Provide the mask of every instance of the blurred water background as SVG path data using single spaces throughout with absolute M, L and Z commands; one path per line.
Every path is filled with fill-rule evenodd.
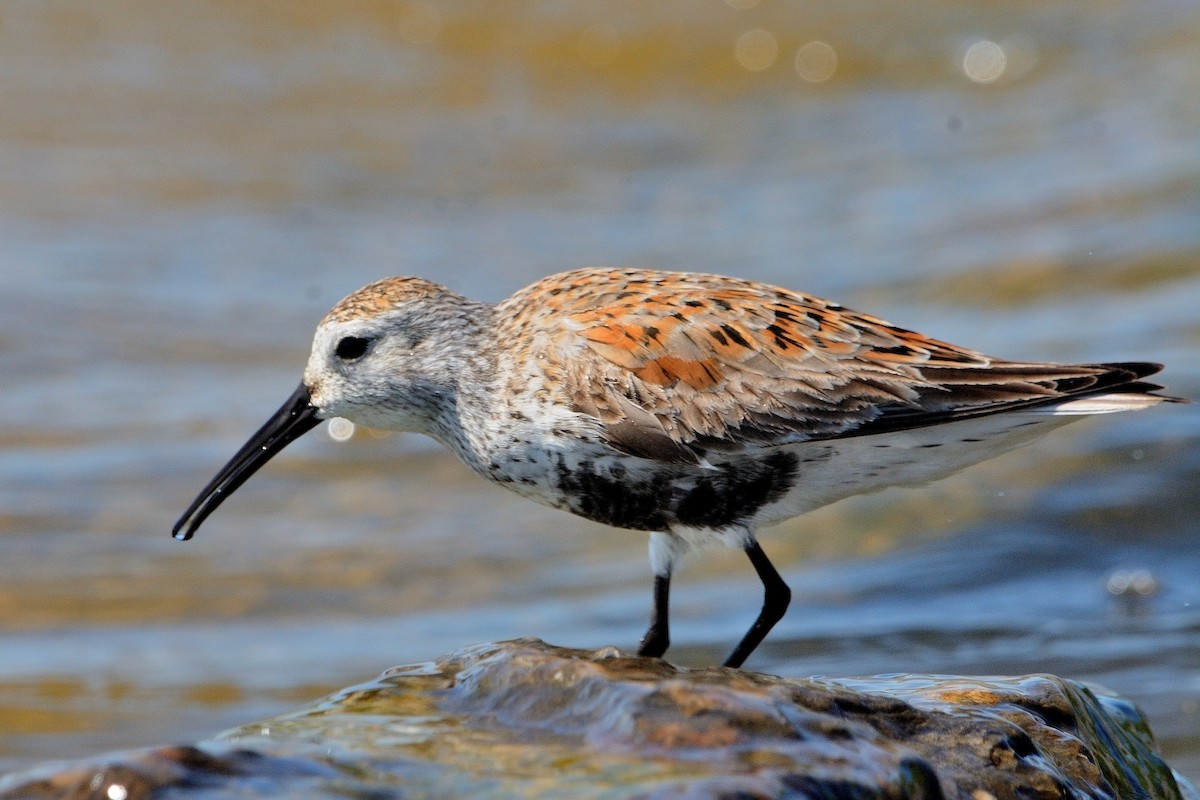
M 361 0 L 306 2 L 10 0 L 0 10 L 0 770 L 114 749 L 193 739 L 294 707 L 347 684 L 476 642 L 532 635 L 565 646 L 634 648 L 649 613 L 650 581 L 643 534 L 597 527 L 488 487 L 427 440 L 362 432 L 340 443 L 319 429 L 262 471 L 186 545 L 169 539 L 170 524 L 215 471 L 298 383 L 313 327 L 333 301 L 381 275 L 419 274 L 492 301 L 549 272 L 596 263 L 713 271 L 783 283 L 1000 356 L 1070 360 L 1161 359 L 1172 391 L 1200 396 L 1200 4 L 1191 0 L 991 3 L 920 0 L 899 4 L 715 0 L 630 3 Z M 763 543 L 795 590 L 793 609 L 747 666 L 786 675 L 1049 672 L 1099 682 L 1143 706 L 1172 765 L 1200 778 L 1200 539 L 1196 536 L 1199 406 L 1177 406 L 1082 423 L 933 486 L 852 499 L 766 533 Z M 760 588 L 742 556 L 690 560 L 676 580 L 672 660 L 697 665 L 718 661 L 756 613 Z

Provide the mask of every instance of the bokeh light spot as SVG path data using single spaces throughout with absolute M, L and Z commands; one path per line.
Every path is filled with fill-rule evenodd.
M 1007 63 L 1007 58 L 1003 49 L 999 44 L 989 40 L 981 40 L 973 43 L 965 49 L 962 60 L 962 69 L 965 75 L 971 80 L 978 83 L 990 83 L 1003 76 Z
M 749 71 L 762 71 L 771 67 L 777 59 L 779 50 L 778 44 L 773 34 L 763 29 L 751 29 L 741 34 L 735 45 L 735 57 L 741 67 Z
M 327 427 L 328 436 L 333 440 L 339 442 L 344 442 L 352 438 L 355 433 L 356 427 L 354 423 L 344 418 L 336 417 L 329 420 Z
M 1119 569 L 1110 574 L 1106 582 L 1106 587 L 1109 593 L 1118 596 L 1130 594 L 1146 597 L 1156 594 L 1161 589 L 1159 580 L 1149 571 L 1145 569 Z
M 800 77 L 811 83 L 820 83 L 826 81 L 832 77 L 836 70 L 838 61 L 835 49 L 826 42 L 814 40 L 804 45 L 797 51 L 795 59 L 795 68 Z

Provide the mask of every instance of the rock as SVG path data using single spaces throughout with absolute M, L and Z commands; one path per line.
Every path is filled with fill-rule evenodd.
M 860 679 L 786 679 L 736 670 L 676 668 L 662 661 L 629 657 L 609 648 L 593 652 L 552 647 L 534 639 L 473 646 L 436 662 L 391 669 L 375 682 L 345 690 L 307 709 L 245 727 L 198 746 L 148 750 L 70 766 L 53 766 L 0 779 L 0 798 L 227 798 L 293 796 L 320 798 L 478 797 L 798 798 L 828 800 L 1115 798 L 1200 800 L 1200 794 L 1160 759 L 1144 719 L 1130 703 L 1074 681 L 1048 676 L 997 678 L 888 676 Z

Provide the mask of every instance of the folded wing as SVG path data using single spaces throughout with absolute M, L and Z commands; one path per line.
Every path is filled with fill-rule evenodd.
M 670 462 L 702 464 L 705 453 L 900 430 L 1023 408 L 1041 408 L 1058 413 L 1097 413 L 1139 407 L 1169 398 L 1148 394 L 1162 387 L 1139 380 L 1161 369 L 1156 363 L 1070 364 L 1007 362 L 919 334 L 806 294 L 720 276 L 626 270 L 580 270 L 546 280 L 571 283 L 571 303 L 558 306 L 565 382 L 575 409 L 598 418 L 608 443 L 619 451 Z

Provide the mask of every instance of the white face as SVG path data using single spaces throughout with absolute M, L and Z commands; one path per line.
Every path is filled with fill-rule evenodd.
M 412 324 L 407 315 L 391 315 L 323 323 L 316 333 L 303 381 L 310 390 L 312 404 L 317 407 L 322 418 L 341 417 L 366 426 L 394 430 L 426 432 L 442 406 L 452 393 L 453 377 L 447 366 L 444 350 L 433 347 L 429 330 Z

